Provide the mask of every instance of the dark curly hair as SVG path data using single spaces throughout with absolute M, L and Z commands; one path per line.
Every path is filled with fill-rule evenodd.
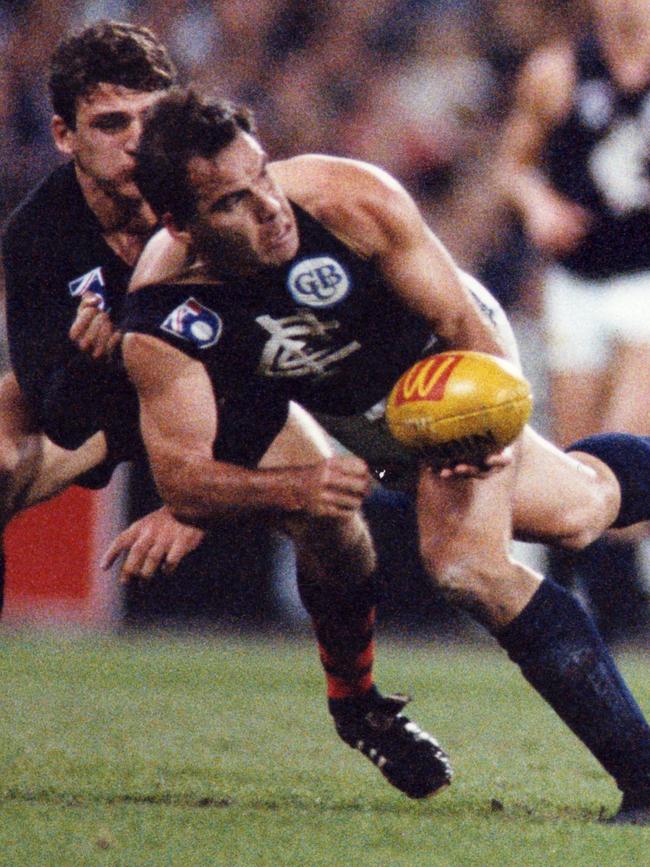
M 204 98 L 191 88 L 174 88 L 153 106 L 147 114 L 136 155 L 135 180 L 142 194 L 159 218 L 169 212 L 179 229 L 185 227 L 196 214 L 196 200 L 194 191 L 187 178 L 187 165 L 193 156 L 211 158 L 233 141 L 239 131 L 255 134 L 254 120 L 250 111 L 227 100 Z
M 68 127 L 75 130 L 78 101 L 91 95 L 100 83 L 120 85 L 138 91 L 151 92 L 170 88 L 177 81 L 177 70 L 166 48 L 148 28 L 123 22 L 104 20 L 67 37 L 56 48 L 50 60 L 49 89 L 52 106 L 55 113 L 62 117 Z

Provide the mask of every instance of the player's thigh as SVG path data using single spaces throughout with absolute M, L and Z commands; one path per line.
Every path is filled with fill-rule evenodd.
M 566 454 L 527 426 L 522 439 L 521 461 L 514 490 L 513 511 L 513 527 L 515 537 L 522 540 L 564 544 L 573 547 L 581 547 L 599 537 L 616 517 L 619 505 L 618 487 L 613 473 L 601 462 L 589 455 L 580 455 L 580 461 L 572 454 Z
M 290 535 L 296 545 L 296 551 L 301 568 L 307 571 L 309 580 L 321 582 L 337 580 L 337 576 L 346 575 L 353 580 L 367 576 L 375 567 L 374 546 L 365 520 L 360 511 L 340 519 L 319 518 L 302 515 L 286 517 L 280 522 L 280 527 Z M 333 456 L 335 452 L 331 440 L 325 431 L 307 411 L 297 404 L 291 402 L 287 419 L 284 426 L 259 463 L 260 468 L 268 468 L 315 463 Z
M 578 372 L 570 370 L 552 370 L 548 374 L 549 384 L 552 439 L 562 445 L 568 445 L 575 440 L 593 433 L 600 428 L 603 407 L 607 399 L 608 387 L 602 370 L 585 370 Z
M 609 397 L 605 410 L 602 414 L 598 429 L 605 431 L 623 431 L 645 435 L 650 433 L 650 340 L 642 343 L 623 342 L 617 344 L 612 364 L 612 379 Z
M 562 267 L 553 267 L 545 274 L 543 289 L 543 322 L 546 336 L 547 362 L 552 371 L 573 371 L 577 374 L 601 369 L 607 365 L 608 344 L 610 327 L 606 305 L 608 286 L 604 281 L 589 281 L 572 274 Z
M 552 268 L 546 276 L 544 286 L 544 318 L 554 439 L 563 444 L 593 432 L 598 426 L 608 379 L 610 343 L 605 304 L 606 287 L 595 282 L 581 279 L 561 268 Z
M 259 468 L 270 468 L 282 466 L 297 466 L 310 464 L 334 456 L 334 449 L 329 438 L 324 430 L 309 413 L 296 403 L 291 401 L 286 422 L 265 453 L 259 463 Z
M 71 451 L 63 449 L 41 434 L 33 437 L 37 454 L 31 478 L 20 495 L 18 504 L 20 508 L 25 508 L 50 498 L 74 483 L 78 477 L 101 464 L 107 457 L 106 441 L 103 433 L 97 433 L 76 450 Z

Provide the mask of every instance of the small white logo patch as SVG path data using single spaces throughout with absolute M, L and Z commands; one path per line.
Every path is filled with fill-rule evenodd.
M 329 307 L 337 303 L 347 295 L 350 289 L 350 280 L 346 271 L 336 260 L 327 256 L 302 259 L 296 263 L 289 272 L 287 283 L 290 293 L 296 302 L 315 308 Z

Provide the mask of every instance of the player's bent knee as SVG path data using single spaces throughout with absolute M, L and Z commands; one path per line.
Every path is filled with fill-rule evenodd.
M 580 502 L 573 500 L 562 509 L 562 530 L 555 541 L 565 548 L 571 550 L 580 550 L 597 540 L 611 524 L 618 512 L 619 496 L 616 482 L 612 475 L 604 476 L 598 475 Z
M 495 629 L 511 621 L 520 611 L 531 596 L 541 579 L 525 567 L 515 561 L 504 551 L 469 550 L 460 546 L 425 545 L 421 547 L 423 561 L 434 586 L 449 603 L 465 610 L 490 629 Z
M 446 546 L 440 543 L 431 545 L 422 541 L 420 549 L 421 557 L 427 572 L 436 588 L 446 597 L 457 597 L 461 599 L 466 596 L 480 596 L 483 591 L 498 578 L 499 574 L 506 571 L 506 562 L 499 563 L 500 558 L 489 557 L 481 552 L 464 549 L 458 546 Z

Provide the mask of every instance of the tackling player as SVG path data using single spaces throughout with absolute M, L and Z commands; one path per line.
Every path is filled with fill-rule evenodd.
M 15 372 L 0 380 L 0 460 L 3 519 L 5 523 L 19 510 L 52 495 L 72 482 L 95 487 L 107 483 L 117 462 L 144 454 L 137 419 L 138 403 L 119 358 L 120 333 L 116 329 L 132 268 L 158 222 L 133 181 L 134 158 L 144 113 L 174 81 L 175 70 L 165 49 L 147 29 L 117 22 L 102 22 L 64 40 L 52 57 L 50 83 L 54 114 L 52 126 L 56 146 L 71 160 L 53 173 L 23 202 L 9 222 L 3 244 L 11 357 Z M 122 552 L 126 553 L 121 577 L 151 576 L 159 564 L 170 570 L 202 539 L 204 530 L 177 521 L 165 507 L 133 524 L 117 538 L 106 556 L 107 565 Z M 264 411 L 269 420 L 283 409 L 262 396 L 255 401 L 243 394 L 229 400 L 230 413 L 222 414 L 221 442 L 229 443 L 233 455 L 262 456 L 268 441 L 252 424 L 246 437 L 246 419 Z M 433 740 L 421 732 L 413 756 L 429 789 L 447 783 L 450 773 L 447 757 Z M 392 729 L 398 748 L 417 731 L 402 716 Z M 339 672 L 339 694 L 353 687 L 366 676 L 358 670 Z M 401 780 L 399 767 L 393 782 L 422 794 L 422 780 Z M 344 645 L 350 635 L 344 624 L 334 629 Z M 401 706 L 398 698 L 384 702 L 390 712 Z M 227 419 L 237 417 L 240 425 L 228 427 Z
M 4 526 L 19 510 L 55 494 L 73 482 L 93 488 L 106 485 L 117 463 L 143 454 L 137 419 L 137 400 L 122 369 L 117 348 L 120 336 L 115 328 L 133 266 L 158 222 L 133 182 L 134 157 L 144 113 L 176 79 L 176 71 L 167 51 L 149 30 L 123 22 L 101 22 L 63 40 L 52 56 L 49 83 L 53 107 L 52 132 L 57 149 L 70 160 L 51 174 L 23 202 L 9 220 L 3 239 L 8 333 L 13 372 L 0 379 L 0 526 Z M 177 522 L 165 507 L 141 519 L 121 534 L 111 550 L 109 561 L 126 551 L 121 574 L 150 576 L 160 564 L 170 570 L 201 541 L 202 531 Z
M 137 183 L 147 199 L 193 261 L 176 275 L 170 273 L 170 236 L 158 235 L 144 256 L 126 305 L 124 358 L 139 394 L 142 430 L 157 484 L 176 516 L 206 525 L 243 510 L 258 510 L 282 521 L 296 543 L 301 594 L 316 626 L 335 725 L 342 738 L 375 761 L 393 783 L 416 798 L 431 793 L 443 782 L 418 730 L 400 725 L 402 701 L 381 699 L 372 684 L 373 545 L 359 511 L 369 485 L 368 463 L 359 457 L 335 458 L 316 420 L 293 400 L 319 415 L 345 443 L 373 464 L 383 459 L 380 401 L 400 373 L 419 357 L 441 348 L 467 348 L 517 358 L 505 316 L 481 286 L 460 273 L 423 221 L 411 198 L 389 175 L 363 163 L 319 156 L 302 156 L 270 165 L 246 112 L 180 90 L 165 97 L 150 111 L 138 152 Z M 587 613 L 569 593 L 510 557 L 511 536 L 581 547 L 612 525 L 626 525 L 649 517 L 650 443 L 627 435 L 584 439 L 568 457 L 527 428 L 512 454 L 494 455 L 483 468 L 465 465 L 437 474 L 404 458 L 400 470 L 416 472 L 421 552 L 431 577 L 449 600 L 462 606 L 487 627 L 533 685 L 615 779 L 624 796 L 616 822 L 650 822 L 650 729 Z M 245 432 L 253 430 L 270 445 L 261 460 L 233 451 L 222 441 L 217 399 L 247 392 L 256 398 Z M 394 444 L 389 444 L 393 464 L 399 463 Z

